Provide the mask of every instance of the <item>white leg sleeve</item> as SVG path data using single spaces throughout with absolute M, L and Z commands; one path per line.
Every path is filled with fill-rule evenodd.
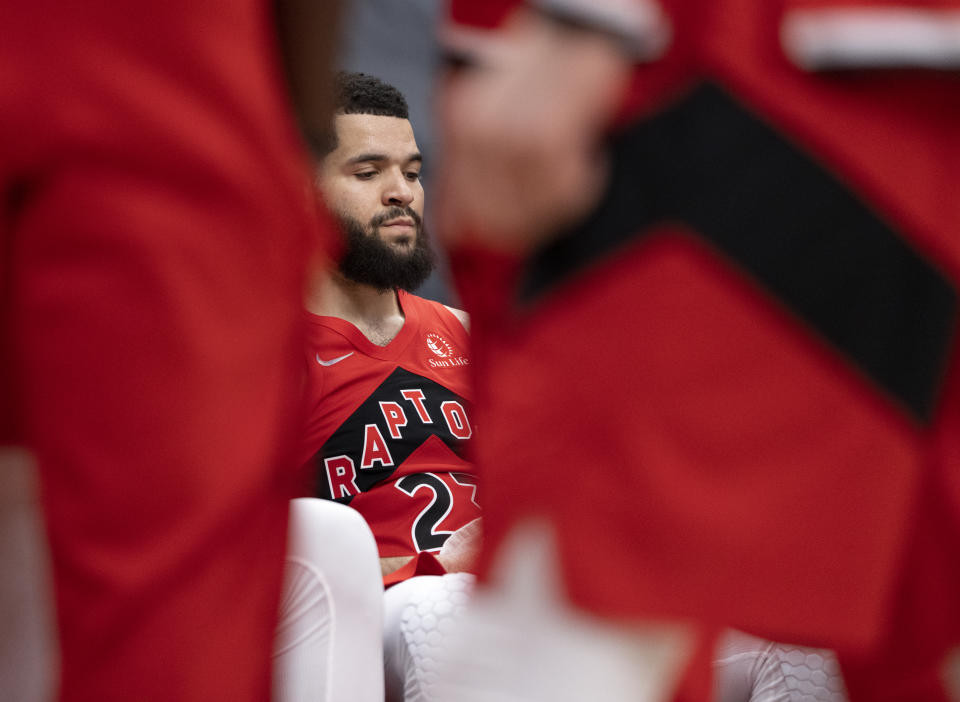
M 393 586 L 384 594 L 384 664 L 387 702 L 439 702 L 442 698 L 436 689 L 437 675 L 435 666 L 449 644 L 449 634 L 462 617 L 475 577 L 466 573 L 453 573 L 440 576 L 418 576 Z
M 378 555 L 373 536 L 360 514 L 344 505 L 312 498 L 292 500 L 284 582 L 274 649 L 273 699 L 277 702 L 383 702 L 383 683 L 381 637 L 383 594 Z
M 714 702 L 847 702 L 838 662 L 831 651 L 770 642 L 736 631 L 729 631 L 720 640 L 714 665 Z

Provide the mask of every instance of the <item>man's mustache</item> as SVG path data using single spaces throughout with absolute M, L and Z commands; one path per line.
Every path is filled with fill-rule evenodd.
M 414 210 L 409 207 L 404 207 L 394 206 L 375 216 L 370 221 L 370 226 L 375 229 L 387 221 L 401 217 L 408 217 L 413 220 L 418 230 L 421 226 L 421 217 Z

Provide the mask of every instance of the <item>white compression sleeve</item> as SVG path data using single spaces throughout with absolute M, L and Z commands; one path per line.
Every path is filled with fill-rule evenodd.
M 466 573 L 451 573 L 440 576 L 418 576 L 393 586 L 384 594 L 384 663 L 387 702 L 439 702 L 442 698 L 436 689 L 436 663 L 449 644 L 449 635 L 462 616 L 474 583 L 474 577 Z
M 714 702 L 847 702 L 838 662 L 833 653 L 829 651 L 771 642 L 732 630 L 725 633 L 718 644 L 714 667 Z
M 355 510 L 340 504 L 311 498 L 302 498 L 291 502 L 288 548 L 274 651 L 273 698 L 276 702 L 383 702 L 383 685 L 381 637 L 383 592 L 376 544 L 367 524 Z

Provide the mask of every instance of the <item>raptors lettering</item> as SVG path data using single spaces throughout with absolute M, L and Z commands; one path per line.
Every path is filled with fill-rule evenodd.
M 436 437 L 456 453 L 460 452 L 462 442 L 470 439 L 473 433 L 466 401 L 446 388 L 402 369 L 396 369 L 340 427 L 325 444 L 321 453 L 326 484 L 323 496 L 344 502 L 380 481 L 390 477 L 410 454 L 432 437 Z M 409 387 L 412 379 L 420 387 Z

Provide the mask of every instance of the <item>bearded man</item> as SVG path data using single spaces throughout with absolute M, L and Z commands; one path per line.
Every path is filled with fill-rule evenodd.
M 275 700 L 383 700 L 384 664 L 387 700 L 429 700 L 431 646 L 442 644 L 427 611 L 436 608 L 434 619 L 452 618 L 463 605 L 472 584 L 471 555 L 478 549 L 479 515 L 476 480 L 463 454 L 472 436 L 467 318 L 463 312 L 411 294 L 430 274 L 435 261 L 422 224 L 424 193 L 420 179 L 421 159 L 403 96 L 395 88 L 362 73 L 338 75 L 338 100 L 329 144 L 318 165 L 318 188 L 344 235 L 345 251 L 338 266 L 317 269 L 306 298 L 308 325 L 306 397 L 307 420 L 300 457 L 313 478 L 313 498 L 293 501 L 285 587 L 275 653 Z

